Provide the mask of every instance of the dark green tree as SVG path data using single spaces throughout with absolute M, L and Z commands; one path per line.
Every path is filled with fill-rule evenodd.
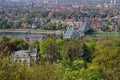
M 22 39 L 18 38 L 14 38 L 9 41 L 14 44 L 18 50 L 25 50 L 29 49 L 29 44 Z

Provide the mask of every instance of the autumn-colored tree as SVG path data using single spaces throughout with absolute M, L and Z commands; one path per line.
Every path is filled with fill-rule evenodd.
M 103 70 L 107 80 L 118 80 L 120 79 L 119 74 L 120 76 L 120 63 L 119 65 L 120 59 L 120 53 L 119 55 L 120 51 L 120 43 L 119 39 L 115 39 L 107 38 L 108 39 L 99 40 L 96 44 L 95 51 L 95 55 L 96 53 L 94 60 L 93 58 L 93 63 L 91 64 L 95 65 L 100 66 Z
M 0 56 L 2 57 L 9 56 L 12 52 L 17 50 L 15 45 L 11 43 L 6 42 L 8 43 L 3 43 L 0 47 Z

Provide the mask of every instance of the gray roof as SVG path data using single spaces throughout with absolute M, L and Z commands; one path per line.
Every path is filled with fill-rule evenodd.
M 24 58 L 29 57 L 29 54 L 30 52 L 26 50 L 19 50 L 21 51 L 16 51 L 12 56 L 14 59 L 15 57 Z

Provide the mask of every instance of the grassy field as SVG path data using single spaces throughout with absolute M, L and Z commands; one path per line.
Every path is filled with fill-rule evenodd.
M 100 32 L 93 32 L 93 33 L 89 35 L 85 35 L 87 36 L 83 39 L 87 39 L 86 40 L 88 39 L 90 40 L 97 39 L 107 37 L 120 38 L 120 32 L 117 33 L 117 34 L 114 32 L 102 32 L 98 31 Z
M 120 36 L 120 32 L 115 33 L 117 32 L 102 32 L 98 31 L 100 32 L 94 32 L 93 35 L 100 36 L 118 36 L 119 37 Z

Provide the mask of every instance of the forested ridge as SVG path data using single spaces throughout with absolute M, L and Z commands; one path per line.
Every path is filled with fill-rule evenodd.
M 67 40 L 59 39 L 54 39 L 51 37 L 46 38 L 42 41 L 40 42 L 36 40 L 30 43 L 28 43 L 22 39 L 11 38 L 3 37 L 4 38 L 0 38 L 0 80 L 120 80 L 120 39 L 118 38 L 108 37 L 98 38 L 100 39 L 92 38 L 84 38 L 80 40 L 72 39 Z M 28 67 L 29 66 L 22 66 L 18 63 L 16 62 L 12 63 L 10 59 L 11 54 L 12 56 L 13 51 L 20 50 L 28 50 L 30 45 L 31 47 L 35 48 L 37 45 L 38 49 L 39 58 L 37 61 L 36 65 Z M 43 55 L 48 55 L 46 56 Z M 48 56 L 53 56 L 51 57 Z

